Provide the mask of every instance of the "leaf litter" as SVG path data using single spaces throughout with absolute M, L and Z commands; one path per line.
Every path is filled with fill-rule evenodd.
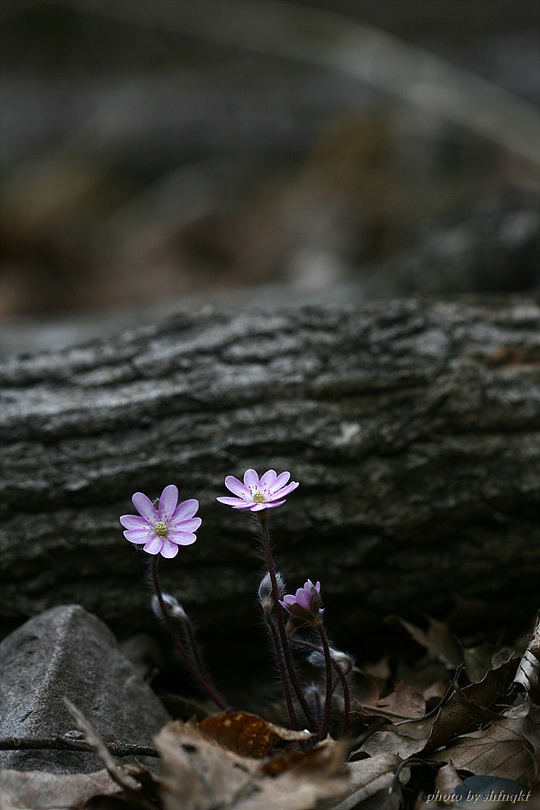
M 154 739 L 161 758 L 158 773 L 146 766 L 119 764 L 85 717 L 71 703 L 68 710 L 105 767 L 99 773 L 81 775 L 4 771 L 0 785 L 0 809 L 61 810 L 288 810 L 433 810 L 444 807 L 463 807 L 469 785 L 513 785 L 529 798 L 537 788 L 540 753 L 540 621 L 536 626 L 522 655 L 509 656 L 506 650 L 495 655 L 485 644 L 465 648 L 443 623 L 429 619 L 426 631 L 400 619 L 394 619 L 426 652 L 427 657 L 447 670 L 446 684 L 439 679 L 423 688 L 418 680 L 411 684 L 392 679 L 392 668 L 385 662 L 371 671 L 355 669 L 358 686 L 352 706 L 352 723 L 340 740 L 329 737 L 317 744 L 309 732 L 286 729 L 249 712 L 221 712 L 201 719 L 169 721 Z M 430 711 L 428 694 L 439 704 Z M 489 808 L 510 806 L 491 802 Z M 432 670 L 440 679 L 440 669 Z

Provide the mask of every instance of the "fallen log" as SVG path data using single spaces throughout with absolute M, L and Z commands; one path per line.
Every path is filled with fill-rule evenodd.
M 98 615 L 122 636 L 150 627 L 153 622 L 142 574 L 146 557 L 125 541 L 117 516 L 132 511 L 130 495 L 140 489 L 155 498 L 167 483 L 177 483 L 182 498 L 198 497 L 203 521 L 196 543 L 162 564 L 162 580 L 194 617 L 205 640 L 223 653 L 233 645 L 236 659 L 249 663 L 260 628 L 254 596 L 261 570 L 252 518 L 215 502 L 227 474 L 241 475 L 246 468 L 288 470 L 301 485 L 272 516 L 277 559 L 291 591 L 308 578 L 322 580 L 329 626 L 350 649 L 379 629 L 388 613 L 436 612 L 461 597 L 501 602 L 524 620 L 536 609 L 540 561 L 540 308 L 533 298 L 479 302 L 424 302 L 417 299 L 239 314 L 214 312 L 176 316 L 154 325 L 63 351 L 11 358 L 1 366 L 0 420 L 1 548 L 0 613 L 6 630 L 52 605 L 77 602 Z

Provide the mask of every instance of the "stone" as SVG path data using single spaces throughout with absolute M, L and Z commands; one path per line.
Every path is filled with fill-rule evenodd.
M 31 619 L 4 639 L 0 645 L 0 668 L 2 675 L 0 686 L 0 737 L 43 738 L 62 736 L 76 731 L 76 727 L 63 702 L 64 696 L 77 706 L 106 742 L 151 744 L 153 736 L 169 718 L 163 706 L 129 661 L 120 653 L 115 637 L 103 622 L 80 606 L 73 604 L 52 608 Z M 47 771 L 53 773 L 88 773 L 101 770 L 104 764 L 91 754 L 67 751 L 27 750 L 0 752 L 0 763 L 3 768 Z

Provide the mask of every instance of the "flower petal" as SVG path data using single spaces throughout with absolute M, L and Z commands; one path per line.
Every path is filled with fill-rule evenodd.
M 132 502 L 139 513 L 149 522 L 153 524 L 158 520 L 158 515 L 156 510 L 150 499 L 146 495 L 141 492 L 136 492 L 132 497 Z
M 248 469 L 244 475 L 244 483 L 246 487 L 253 488 L 258 488 L 259 484 L 259 477 L 257 473 L 254 469 Z
M 275 491 L 279 490 L 283 486 L 289 481 L 290 477 L 290 472 L 285 471 L 276 477 L 273 483 L 272 490 Z
M 128 530 L 123 532 L 124 535 L 129 542 L 136 544 L 142 544 L 148 542 L 151 533 L 148 529 L 146 530 Z
M 150 529 L 148 521 L 143 517 L 139 515 L 124 515 L 119 518 L 121 523 L 124 528 L 129 529 L 141 529 L 145 528 Z
M 249 502 L 247 499 L 228 497 L 218 497 L 216 500 L 224 504 L 238 508 L 246 508 L 253 502 L 250 497 Z
M 182 521 L 178 524 L 170 527 L 169 534 L 170 539 L 174 542 L 174 537 L 177 532 L 195 532 L 199 528 L 202 523 L 202 518 L 193 518 Z
M 299 482 L 291 482 L 286 486 L 276 491 L 272 492 L 272 498 L 283 498 L 290 494 L 294 490 L 299 486 Z
M 233 476 L 227 476 L 225 479 L 225 486 L 234 494 L 240 497 L 250 497 L 250 491 L 243 483 Z
M 199 501 L 196 499 L 187 499 L 178 505 L 175 509 L 169 524 L 172 528 L 180 521 L 194 517 L 199 507 Z
M 269 502 L 263 505 L 265 509 L 266 508 L 275 508 L 282 505 L 287 501 L 284 500 L 278 500 L 280 501 L 275 501 Z
M 168 539 L 178 545 L 184 546 L 192 544 L 196 542 L 197 538 L 195 534 L 190 532 L 175 532 L 174 536 L 170 536 Z
M 160 497 L 158 511 L 159 519 L 167 524 L 175 511 L 178 501 L 178 488 L 172 484 L 165 487 Z
M 164 537 L 159 535 L 155 535 L 150 538 L 149 542 L 143 547 L 146 552 L 153 555 L 159 554 L 161 550 L 163 543 Z
M 294 602 L 299 605 L 305 609 L 309 611 L 311 606 L 311 595 L 310 591 L 307 591 L 301 588 L 296 591 Z
M 277 475 L 276 470 L 270 469 L 260 478 L 259 484 L 261 488 L 267 487 L 269 490 L 273 487 L 276 480 Z
M 178 545 L 170 541 L 170 539 L 164 536 L 163 541 L 163 545 L 160 552 L 163 557 L 168 559 L 172 559 L 177 555 L 178 551 Z

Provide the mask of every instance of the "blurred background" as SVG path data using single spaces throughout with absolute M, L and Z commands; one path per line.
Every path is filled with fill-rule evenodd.
M 250 0 L 3 0 L 1 11 L 0 171 L 1 175 L 0 353 L 7 354 L 65 345 L 180 310 L 328 301 L 360 301 L 378 296 L 502 293 L 539 290 L 540 269 L 540 5 L 534 0 Z

